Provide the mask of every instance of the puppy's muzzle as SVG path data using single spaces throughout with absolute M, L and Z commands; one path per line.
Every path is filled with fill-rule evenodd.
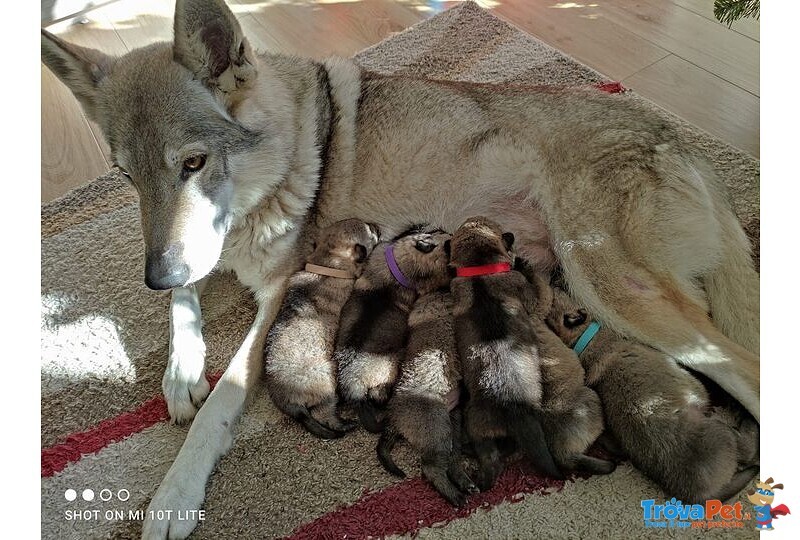
M 183 248 L 181 244 L 172 244 L 166 250 L 159 253 L 149 252 L 146 257 L 145 274 L 145 283 L 148 288 L 155 290 L 165 290 L 184 285 L 189 280 L 190 274 L 190 268 L 183 260 L 182 254 Z

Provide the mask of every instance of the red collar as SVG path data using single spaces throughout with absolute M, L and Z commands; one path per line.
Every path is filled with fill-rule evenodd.
M 511 264 L 506 262 L 507 263 L 497 263 L 478 266 L 456 268 L 456 277 L 471 277 L 488 275 L 493 274 L 509 272 L 511 269 Z

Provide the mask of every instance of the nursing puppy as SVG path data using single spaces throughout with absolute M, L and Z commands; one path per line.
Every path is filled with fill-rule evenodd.
M 336 367 L 333 358 L 335 338 L 341 310 L 351 293 L 356 279 L 361 275 L 368 256 L 378 241 L 377 227 L 350 218 L 336 223 L 320 231 L 304 270 L 296 273 L 290 278 L 286 295 L 275 321 L 267 337 L 265 349 L 266 385 L 271 398 L 279 409 L 299 422 L 312 434 L 325 439 L 340 437 L 354 425 L 342 421 L 337 414 Z
M 336 342 L 335 360 L 338 367 L 338 385 L 340 396 L 354 406 L 364 427 L 373 432 L 381 432 L 382 426 L 377 408 L 386 404 L 398 375 L 399 366 L 404 356 L 408 332 L 408 317 L 419 290 L 434 290 L 447 284 L 447 257 L 443 245 L 451 236 L 441 231 L 421 232 L 417 229 L 411 229 L 390 243 L 379 243 L 369 258 L 363 273 L 355 283 L 352 294 L 342 309 L 339 332 Z
M 476 217 L 466 221 L 452 236 L 451 265 L 456 267 L 457 277 L 450 283 L 455 301 L 456 336 L 466 384 L 470 395 L 466 410 L 466 425 L 480 465 L 476 481 L 482 490 L 492 486 L 501 469 L 496 439 L 509 433 L 529 459 L 545 473 L 560 477 L 559 467 L 563 470 L 607 474 L 615 468 L 613 463 L 583 455 L 603 430 L 602 411 L 597 395 L 583 385 L 583 371 L 577 358 L 547 327 L 544 320 L 552 300 L 548 287 L 535 287 L 522 272 L 513 270 L 514 257 L 511 251 L 515 239 L 512 233 L 502 232 L 498 224 L 484 217 Z
M 675 497 L 686 503 L 700 503 L 709 499 L 727 500 L 745 488 L 758 469 L 758 426 L 746 412 L 730 409 L 734 405 L 714 409 L 710 406 L 709 394 L 699 380 L 666 355 L 652 348 L 620 337 L 602 326 L 579 356 L 586 371 L 586 383 L 597 391 L 602 401 L 608 430 L 621 451 L 626 454 L 634 465 L 663 488 L 669 497 Z M 548 324 L 567 346 L 573 347 L 595 319 L 562 289 L 555 288 L 552 309 L 547 318 Z
M 421 455 L 421 466 L 423 474 L 443 497 L 455 506 L 462 506 L 466 501 L 465 494 L 474 493 L 478 491 L 461 466 L 461 415 L 458 406 L 461 377 L 454 332 L 451 295 L 448 290 L 425 291 L 419 290 L 420 296 L 409 316 L 409 339 L 399 379 L 388 404 L 388 425 L 381 436 L 377 448 L 378 458 L 386 469 L 393 474 L 404 477 L 404 473 L 393 461 L 390 452 L 400 437 L 405 438 Z M 445 282 L 449 279 L 447 266 L 443 266 L 441 278 Z

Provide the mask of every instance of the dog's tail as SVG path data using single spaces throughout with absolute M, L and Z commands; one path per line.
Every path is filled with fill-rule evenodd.
M 543 428 L 537 413 L 527 407 L 520 407 L 510 406 L 504 408 L 505 417 L 510 432 L 516 440 L 520 448 L 539 472 L 556 479 L 564 479 L 563 475 L 557 466 L 548 447 Z
M 400 438 L 399 433 L 390 427 L 384 430 L 379 439 L 376 449 L 378 459 L 384 468 L 392 475 L 402 478 L 406 476 L 403 470 L 398 467 L 391 456 L 391 452 Z
M 760 329 L 760 280 L 753 263 L 750 244 L 738 220 L 731 210 L 727 209 L 719 210 L 721 227 L 720 234 L 722 257 L 716 268 L 703 279 L 710 306 L 713 320 L 722 333 L 754 354 L 759 355 Z

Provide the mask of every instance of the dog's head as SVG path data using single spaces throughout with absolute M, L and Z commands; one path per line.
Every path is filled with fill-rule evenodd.
M 546 323 L 553 331 L 566 345 L 570 347 L 574 346 L 586 328 L 592 321 L 591 317 L 583 307 L 570 297 L 568 293 L 563 289 L 558 287 L 553 287 L 553 300 L 551 309 L 546 318 Z
M 357 219 L 347 219 L 333 224 L 320 231 L 313 246 L 313 251 L 307 262 L 347 271 L 358 277 L 364 269 L 367 258 L 379 241 L 379 232 L 377 226 L 372 224 L 367 224 Z
M 396 261 L 403 274 L 409 278 L 419 294 L 426 294 L 448 285 L 450 280 L 448 268 L 449 257 L 446 246 L 452 235 L 439 229 L 430 227 L 415 227 L 402 234 L 393 240 L 393 248 Z
M 225 236 L 246 195 L 236 190 L 236 156 L 260 143 L 268 134 L 248 128 L 235 120 L 232 113 L 256 81 L 256 59 L 234 16 L 222 0 L 177 0 L 173 43 L 160 43 L 138 49 L 118 58 L 68 43 L 42 30 L 42 61 L 73 91 L 89 118 L 99 124 L 111 149 L 111 159 L 138 190 L 146 249 L 145 282 L 152 289 L 166 289 L 190 283 L 208 274 L 218 262 Z
M 483 216 L 478 216 L 466 220 L 454 233 L 451 241 L 447 248 L 450 252 L 452 266 L 457 267 L 477 266 L 496 263 L 508 262 L 513 263 L 514 257 L 512 250 L 514 242 L 514 234 L 509 232 L 503 232 L 499 224 Z

